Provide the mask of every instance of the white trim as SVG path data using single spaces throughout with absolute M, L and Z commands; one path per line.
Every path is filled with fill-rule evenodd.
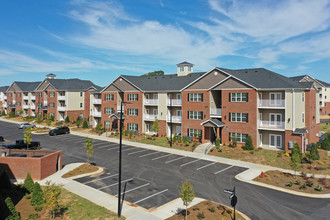
M 274 134 L 269 134 L 269 145 L 270 147 L 281 148 L 281 150 L 283 146 L 282 145 L 282 135 Z M 271 136 L 274 136 L 275 140 L 274 138 L 275 143 L 274 144 L 276 145 L 273 145 L 275 146 L 271 145 Z M 277 146 L 277 137 L 280 137 L 280 146 Z

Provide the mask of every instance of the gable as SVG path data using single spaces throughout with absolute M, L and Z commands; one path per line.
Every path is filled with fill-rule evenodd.
M 102 91 L 105 92 L 122 92 L 112 84 L 110 85 L 104 90 Z
M 44 90 L 48 85 L 49 84 L 48 81 L 44 80 L 46 81 L 43 81 L 41 85 L 38 85 L 40 86 L 36 89 L 39 91 L 40 90 Z
M 233 78 L 230 78 L 226 80 L 222 83 L 211 89 L 213 90 L 230 89 L 237 89 L 252 88 L 239 81 Z
M 214 70 L 212 71 L 203 77 L 198 80 L 194 83 L 185 89 L 187 90 L 191 89 L 192 90 L 198 90 L 202 89 L 206 90 L 210 89 L 210 88 L 223 80 L 228 77 L 228 75 L 224 73 L 220 72 L 216 70 Z
M 134 87 L 134 86 L 129 83 L 124 79 L 121 77 L 118 78 L 118 79 L 113 82 L 113 84 L 114 84 L 118 87 L 124 91 L 137 91 L 138 89 Z
M 45 88 L 44 90 L 47 91 L 52 91 L 57 90 L 50 84 L 48 84 Z
M 21 89 L 16 85 L 18 84 L 14 83 L 9 87 L 8 92 L 12 92 L 21 91 Z

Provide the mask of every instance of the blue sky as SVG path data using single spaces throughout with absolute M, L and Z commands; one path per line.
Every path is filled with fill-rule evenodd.
M 104 87 L 121 74 L 138 75 L 157 70 L 163 70 L 167 74 L 176 73 L 176 64 L 185 61 L 195 64 L 194 71 L 207 71 L 216 66 L 234 69 L 263 67 L 287 76 L 306 74 L 330 82 L 330 0 L 262 0 L 258 1 L 234 0 L 110 0 L 103 1 L 77 0 L 68 1 L 64 0 L 12 0 L 8 1 L 2 0 L 0 4 L 0 85 L 9 85 L 14 81 L 42 81 L 47 73 L 54 73 L 60 78 L 75 78 L 88 79 Z

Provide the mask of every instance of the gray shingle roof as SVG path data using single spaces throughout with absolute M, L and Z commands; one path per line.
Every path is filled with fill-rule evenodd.
M 219 120 L 220 119 L 213 118 L 211 118 L 207 120 L 202 123 L 201 124 L 203 125 L 209 122 L 216 126 L 217 127 L 221 127 L 225 126 L 225 123 Z
M 177 74 L 171 74 L 160 76 L 147 76 L 149 77 L 143 76 L 133 76 L 123 75 L 124 78 L 142 90 L 147 92 L 147 91 L 151 92 L 152 91 L 178 91 L 204 74 L 206 72 L 197 72 L 195 73 L 191 73 L 186 76 L 177 76 Z
M 91 82 L 92 81 L 86 80 L 81 80 L 76 78 L 74 79 L 47 79 L 48 81 L 56 90 L 61 91 L 83 91 L 90 88 L 91 87 L 95 87 L 96 89 L 96 85 Z
M 293 134 L 298 134 L 299 135 L 304 134 L 308 132 L 307 129 L 302 129 L 296 128 L 293 132 Z
M 299 81 L 303 79 L 305 77 L 309 75 L 299 75 L 301 76 L 297 76 L 291 77 L 289 78 L 295 81 Z M 326 87 L 330 87 L 330 84 L 321 80 L 317 79 L 314 78 L 315 80 L 322 84 Z M 312 77 L 309 76 L 309 77 L 313 79 Z
M 326 82 L 322 81 L 318 79 L 315 79 L 326 87 L 330 87 L 330 84 Z
M 238 78 L 254 87 L 258 89 L 287 88 L 310 88 L 314 84 L 312 83 L 302 83 L 293 80 L 280 74 L 271 71 L 263 68 L 248 69 L 244 69 L 234 70 L 222 68 L 216 68 L 218 69 L 226 72 Z
M 0 92 L 1 92 L 5 93 L 9 87 L 10 86 L 1 86 L 0 88 Z
M 38 86 L 41 82 L 40 81 L 34 82 L 28 82 L 14 81 L 14 83 L 22 90 L 20 91 L 27 92 L 33 92 Z
M 195 65 L 186 61 L 185 61 L 183 62 L 182 62 L 178 64 L 177 65 L 177 66 L 182 65 Z
M 96 90 L 90 93 L 101 93 L 101 91 L 106 87 L 95 86 Z

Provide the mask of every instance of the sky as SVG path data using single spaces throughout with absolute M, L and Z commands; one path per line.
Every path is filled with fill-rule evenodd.
M 59 78 L 77 78 L 90 80 L 99 86 L 106 86 L 120 75 L 140 75 L 161 69 L 167 74 L 174 74 L 177 70 L 176 64 L 185 61 L 193 63 L 195 72 L 208 71 L 215 67 L 234 69 L 257 68 L 261 67 L 288 76 L 307 74 L 330 83 L 330 0 L 169 0 L 107 0 L 101 1 L 80 0 L 0 0 L 0 86 L 11 85 L 13 81 L 42 81 L 48 73 L 54 73 Z

